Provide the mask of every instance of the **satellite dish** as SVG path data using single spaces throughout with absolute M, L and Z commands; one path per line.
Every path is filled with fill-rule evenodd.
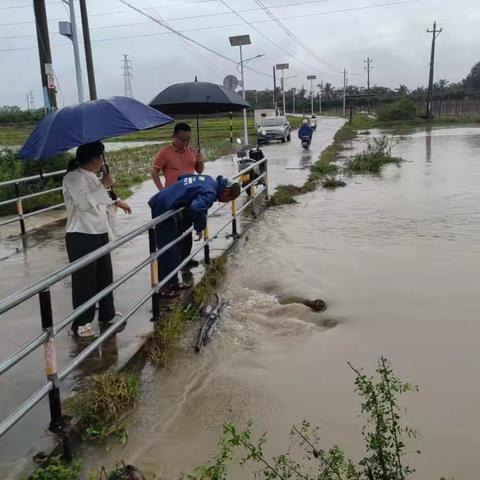
M 223 83 L 223 85 L 224 87 L 233 91 L 238 87 L 239 83 L 238 79 L 233 75 L 228 75 L 224 78 Z

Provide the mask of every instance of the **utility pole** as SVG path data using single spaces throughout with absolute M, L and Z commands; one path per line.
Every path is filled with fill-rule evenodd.
M 26 96 L 27 102 L 27 110 L 30 112 L 31 111 L 29 99 L 29 95 L 27 92 Z
M 347 80 L 347 73 L 346 69 L 344 69 L 343 74 L 344 79 L 343 92 L 343 115 L 345 118 L 346 114 L 346 98 Z
M 292 92 L 293 108 L 293 113 L 295 116 L 295 102 L 296 92 L 296 88 L 292 88 Z
M 364 60 L 365 67 L 364 67 L 367 72 L 367 110 L 370 114 L 370 72 L 373 68 L 371 65 L 373 61 L 374 60 L 370 58 L 368 56 L 366 60 Z
M 57 109 L 56 93 L 55 88 L 55 80 L 52 67 L 52 61 L 49 38 L 45 4 L 45 0 L 33 0 L 38 47 L 44 102 L 44 107 L 47 112 Z
M 434 21 L 433 26 L 433 30 L 427 29 L 427 33 L 432 33 L 431 58 L 430 62 L 429 81 L 427 96 L 426 116 L 427 120 L 433 120 L 433 88 L 434 72 L 435 50 L 436 40 L 442 31 L 443 29 L 441 28 L 437 31 L 436 21 Z
M 88 80 L 90 100 L 96 100 L 97 98 L 96 84 L 95 79 L 93 59 L 92 53 L 87 9 L 86 0 L 79 0 L 81 14 L 82 28 L 84 43 L 86 62 Z
M 277 104 L 276 77 L 276 70 L 274 65 L 273 68 L 273 107 L 275 110 L 275 116 L 279 115 L 278 114 Z
M 319 115 L 323 114 L 322 113 L 322 97 L 323 85 L 323 81 L 321 81 L 320 84 L 317 85 L 318 89 L 319 108 Z
M 309 75 L 308 77 L 307 75 L 307 80 L 310 80 L 310 91 L 311 109 L 311 115 L 315 114 L 314 113 L 314 109 L 313 90 L 313 80 L 316 80 L 316 75 Z
M 285 94 L 285 87 L 284 70 L 289 69 L 289 64 L 287 63 L 283 63 L 285 64 L 277 64 L 276 67 L 277 70 L 281 70 L 282 74 L 281 79 L 282 99 L 282 105 L 283 113 L 284 117 L 286 115 Z
M 85 102 L 80 58 L 76 22 L 76 17 L 75 13 L 74 0 L 62 0 L 69 7 L 70 19 L 70 28 L 66 27 L 67 22 L 60 22 L 59 26 L 61 34 L 68 37 L 72 41 L 74 52 L 75 67 L 78 97 L 79 104 Z
M 123 61 L 122 67 L 124 79 L 124 96 L 128 97 L 133 98 L 133 95 L 131 79 L 133 75 L 131 71 L 132 67 L 131 61 L 126 53 L 125 55 L 124 53 L 122 63 Z

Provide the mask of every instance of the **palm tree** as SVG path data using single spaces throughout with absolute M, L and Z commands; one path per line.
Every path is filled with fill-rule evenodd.
M 333 97 L 333 88 L 332 84 L 327 82 L 324 86 L 323 89 L 323 96 L 327 99 L 329 99 Z

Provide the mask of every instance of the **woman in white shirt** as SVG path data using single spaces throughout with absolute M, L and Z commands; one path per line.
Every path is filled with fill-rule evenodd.
M 119 199 L 112 200 L 106 190 L 113 185 L 113 179 L 109 173 L 105 173 L 104 146 L 100 141 L 78 146 L 75 159 L 70 162 L 63 180 L 63 192 L 67 211 L 66 244 L 69 260 L 72 262 L 97 249 L 109 242 L 108 231 L 107 207 L 114 205 L 130 215 L 131 210 L 128 204 Z M 75 309 L 112 283 L 113 279 L 111 258 L 109 253 L 72 274 L 72 294 L 73 308 Z M 86 337 L 94 335 L 91 324 L 95 315 L 95 305 L 77 318 L 73 323 L 71 329 L 77 336 Z M 110 323 L 116 315 L 112 293 L 99 301 L 99 311 L 98 322 L 103 323 Z M 97 175 L 102 170 L 104 174 L 100 180 Z

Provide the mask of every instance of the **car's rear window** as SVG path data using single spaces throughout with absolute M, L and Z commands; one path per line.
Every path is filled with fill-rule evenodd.
M 279 126 L 283 125 L 284 121 L 283 117 L 275 117 L 271 118 L 267 118 L 263 120 L 262 121 L 261 126 L 266 126 L 264 127 L 273 126 Z

